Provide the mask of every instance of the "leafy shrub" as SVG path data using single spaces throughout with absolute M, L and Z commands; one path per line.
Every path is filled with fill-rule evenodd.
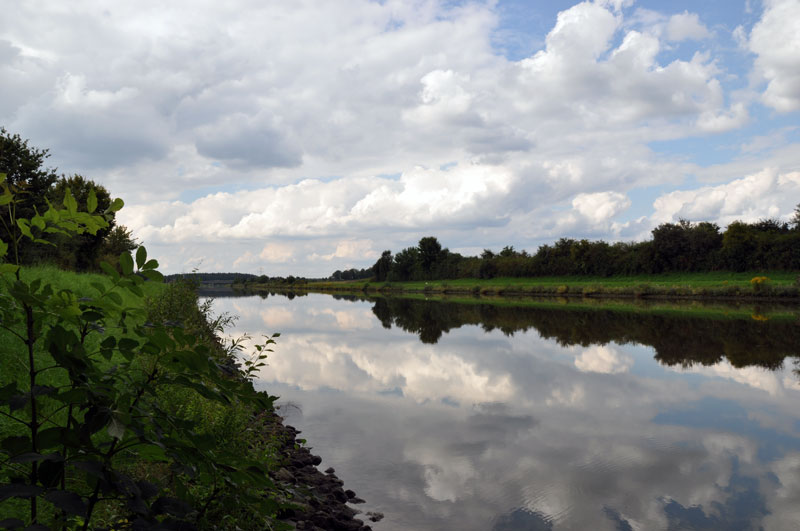
M 29 244 L 50 245 L 48 235 L 93 234 L 108 225 L 109 215 L 123 206 L 117 199 L 104 212 L 96 213 L 97 201 L 90 191 L 86 212 L 80 212 L 68 189 L 61 210 L 51 206 L 44 214 L 16 219 L 12 207 L 10 221 L 21 229 L 9 242 L 0 241 L 0 260 L 14 255 L 13 262 L 0 263 L 0 282 L 6 298 L 0 306 L 0 326 L 14 337 L 9 349 L 25 369 L 25 378 L 0 379 L 0 415 L 16 427 L 0 434 L 0 512 L 4 527 L 89 529 L 104 525 L 138 528 L 216 527 L 221 522 L 210 519 L 211 512 L 233 502 L 245 517 L 230 526 L 263 529 L 278 509 L 266 463 L 256 458 L 243 439 L 216 438 L 234 427 L 234 437 L 255 413 L 271 408 L 275 398 L 255 391 L 251 381 L 274 340 L 268 337 L 239 371 L 231 367 L 226 356 L 239 348 L 234 342 L 228 353 L 192 330 L 168 321 L 172 311 L 184 311 L 191 321 L 190 297 L 179 288 L 151 310 L 151 319 L 167 318 L 166 322 L 148 322 L 143 299 L 142 283 L 163 278 L 143 247 L 119 257 L 119 271 L 105 262 L 101 266 L 110 282 L 93 283 L 90 294 L 55 288 L 47 279 L 24 280 L 16 251 L 24 237 Z M 15 206 L 16 198 L 0 173 L 0 206 Z M 141 302 L 126 307 L 121 292 Z M 195 315 L 197 331 L 203 327 Z

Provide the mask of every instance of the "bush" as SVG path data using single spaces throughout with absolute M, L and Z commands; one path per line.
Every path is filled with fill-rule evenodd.
M 0 326 L 15 338 L 6 346 L 26 372 L 25 377 L 0 381 L 0 412 L 18 428 L 0 433 L 0 513 L 5 527 L 84 529 L 120 523 L 132 528 L 187 528 L 205 523 L 213 511 L 234 501 L 245 517 L 234 526 L 263 529 L 278 509 L 265 462 L 256 458 L 242 439 L 242 419 L 272 407 L 274 398 L 254 390 L 251 381 L 274 340 L 269 337 L 240 371 L 226 362 L 239 345 L 234 342 L 228 352 L 190 330 L 169 322 L 171 311 L 189 310 L 191 297 L 178 286 L 150 315 L 167 319 L 155 324 L 146 320 L 142 283 L 162 280 L 156 263 L 141 246 L 134 257 L 125 252 L 119 258 L 120 272 L 104 262 L 101 266 L 109 282 L 92 284 L 89 293 L 57 288 L 48 279 L 25 280 L 18 260 L 0 264 L 0 282 L 6 299 L 0 307 Z M 21 231 L 9 243 L 16 248 L 25 237 L 31 245 L 49 245 L 48 234 L 91 234 L 108 225 L 108 212 L 94 213 L 96 202 L 89 197 L 88 212 L 80 212 L 68 190 L 61 209 L 49 208 L 43 215 L 10 219 Z M 0 205 L 13 205 L 17 197 L 4 185 Z M 219 443 L 214 436 L 233 427 L 239 430 Z M 9 244 L 0 240 L 0 260 L 8 256 Z M 125 306 L 122 293 L 140 302 Z M 121 201 L 109 207 L 118 211 Z

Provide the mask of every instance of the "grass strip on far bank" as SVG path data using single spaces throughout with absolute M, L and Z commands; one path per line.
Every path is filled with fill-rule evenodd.
M 641 275 L 621 277 L 586 277 L 574 276 L 552 277 L 436 280 L 431 281 L 377 282 L 368 280 L 331 282 L 312 282 L 291 285 L 281 284 L 248 284 L 243 287 L 251 290 L 288 289 L 303 289 L 313 291 L 354 293 L 363 292 L 489 295 L 512 296 L 544 296 L 624 298 L 723 299 L 793 299 L 800 300 L 800 283 L 797 272 L 713 272 L 654 275 Z

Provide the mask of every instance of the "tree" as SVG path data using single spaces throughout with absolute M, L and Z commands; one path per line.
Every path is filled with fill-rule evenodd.
M 390 270 L 393 258 L 390 250 L 385 250 L 373 266 L 372 271 L 375 277 L 375 280 L 381 282 L 386 280 Z
M 0 206 L 0 240 L 7 242 L 17 238 L 20 228 L 15 224 L 9 222 L 12 217 L 27 219 L 33 218 L 36 212 L 45 212 L 47 192 L 57 178 L 55 170 L 43 167 L 45 159 L 49 157 L 48 150 L 41 150 L 28 146 L 28 140 L 24 140 L 17 134 L 12 135 L 0 126 L 0 173 L 6 174 L 5 183 L 16 198 L 14 204 Z M 34 246 L 24 238 L 16 251 L 20 254 L 11 258 L 18 259 L 23 263 L 29 263 L 28 254 Z
M 62 235 L 54 240 L 57 245 L 54 253 L 36 257 L 55 261 L 61 268 L 79 271 L 96 270 L 103 255 L 110 255 L 112 264 L 122 252 L 129 252 L 137 248 L 129 232 L 115 232 L 113 242 L 105 242 L 115 227 L 115 216 L 110 215 L 107 227 L 99 230 L 94 234 L 87 233 L 69 236 Z M 104 211 L 110 206 L 112 199 L 106 188 L 78 174 L 68 177 L 61 176 L 46 192 L 46 199 L 52 204 L 59 204 L 68 189 L 75 199 L 80 210 L 86 210 L 90 192 L 94 190 L 98 211 Z
M 430 273 L 434 264 L 440 259 L 442 252 L 442 248 L 436 237 L 423 237 L 419 242 L 418 245 L 420 261 L 422 269 L 425 273 Z
M 394 263 L 391 271 L 390 280 L 395 280 L 399 281 L 410 280 L 414 274 L 419 262 L 419 252 L 417 248 L 409 247 L 397 253 L 394 258 Z
M 799 202 L 795 208 L 793 216 L 790 221 L 790 224 L 795 231 L 800 231 L 800 204 Z

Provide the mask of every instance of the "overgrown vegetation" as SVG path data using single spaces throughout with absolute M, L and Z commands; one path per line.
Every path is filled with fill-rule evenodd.
M 44 167 L 45 161 L 49 156 L 48 150 L 42 150 L 31 146 L 18 135 L 8 133 L 4 128 L 0 128 L 0 172 L 6 174 L 6 185 L 16 198 L 13 204 L 0 205 L 0 240 L 8 243 L 14 240 L 18 244 L 11 250 L 13 259 L 24 265 L 43 263 L 52 263 L 63 269 L 79 271 L 99 271 L 101 262 L 115 262 L 120 253 L 133 251 L 137 246 L 132 234 L 126 227 L 115 224 L 115 212 L 109 192 L 102 186 L 79 175 L 58 176 L 55 169 Z M 19 219 L 34 219 L 38 213 L 45 212 L 51 204 L 59 204 L 68 190 L 76 203 L 76 209 L 87 211 L 90 193 L 98 211 L 106 212 L 105 225 L 92 232 L 85 232 L 78 234 L 48 233 L 49 241 L 55 245 L 39 245 L 27 238 L 20 238 L 22 227 L 8 222 L 11 215 Z
M 3 369 L 0 379 L 0 527 L 11 529 L 270 529 L 279 506 L 268 472 L 274 458 L 269 441 L 253 434 L 258 428 L 258 413 L 271 408 L 274 398 L 254 389 L 251 381 L 274 340 L 268 337 L 241 366 L 232 361 L 241 344 L 220 345 L 213 331 L 226 323 L 226 316 L 210 321 L 209 306 L 199 306 L 192 285 L 180 282 L 161 289 L 147 304 L 146 297 L 161 280 L 156 261 L 148 258 L 145 248 L 120 254 L 117 268 L 101 262 L 103 274 L 64 283 L 64 275 L 51 268 L 28 268 L 25 257 L 41 246 L 52 247 L 63 238 L 92 237 L 109 228 L 114 212 L 123 206 L 117 199 L 101 210 L 96 191 L 87 191 L 85 212 L 66 186 L 61 209 L 45 201 L 46 210 L 31 208 L 21 188 L 0 173 L 1 201 L 6 231 L 0 243 L 0 322 Z
M 552 245 L 542 245 L 534 255 L 508 246 L 497 253 L 487 249 L 480 256 L 466 257 L 445 248 L 432 236 L 422 238 L 417 246 L 407 248 L 393 255 L 391 251 L 385 251 L 372 267 L 370 276 L 378 282 L 387 281 L 444 280 L 471 278 L 479 279 L 560 276 L 587 276 L 604 277 L 723 271 L 732 272 L 757 271 L 800 271 L 800 204 L 790 224 L 770 219 L 752 223 L 732 222 L 723 233 L 718 225 L 706 222 L 693 223 L 683 220 L 677 223 L 665 223 L 654 229 L 651 240 L 637 243 L 623 242 L 613 243 L 563 238 Z M 335 272 L 330 280 L 348 280 Z

